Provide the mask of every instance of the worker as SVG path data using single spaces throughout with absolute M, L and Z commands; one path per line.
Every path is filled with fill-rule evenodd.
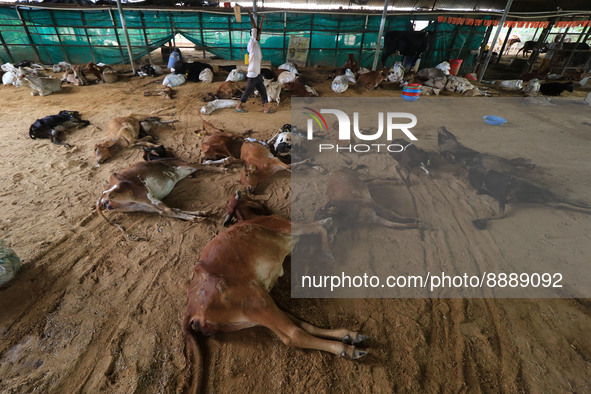
M 254 16 L 251 11 L 248 11 L 251 23 L 251 37 L 247 47 L 249 58 L 247 73 L 247 85 L 236 108 L 236 112 L 247 112 L 243 107 L 243 103 L 245 103 L 250 95 L 257 89 L 261 97 L 263 106 L 263 113 L 274 113 L 275 111 L 269 108 L 268 97 L 261 74 L 260 76 L 261 68 L 262 54 L 259 41 L 265 15 L 262 15 L 260 25 L 257 27 Z

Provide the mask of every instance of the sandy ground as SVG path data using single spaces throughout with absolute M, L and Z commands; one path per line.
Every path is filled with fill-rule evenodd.
M 176 129 L 160 128 L 154 134 L 181 159 L 198 161 L 202 136 L 194 132 L 202 127 L 200 94 L 217 89 L 217 85 L 186 84 L 178 88 L 176 100 L 142 96 L 150 79 L 134 79 L 114 84 L 64 88 L 64 92 L 46 97 L 31 97 L 27 88 L 1 87 L 0 170 L 1 235 L 23 260 L 23 268 L 15 280 L 0 290 L 0 392 L 180 392 L 192 371 L 185 358 L 181 324 L 193 265 L 203 246 L 220 230 L 221 209 L 238 184 L 239 173 L 206 174 L 182 181 L 165 201 L 170 205 L 189 210 L 211 209 L 220 212 L 212 221 L 193 223 L 143 214 L 110 214 L 133 233 L 148 238 L 150 242 L 131 242 L 93 213 L 94 203 L 106 187 L 109 174 L 142 159 L 139 150 L 126 151 L 101 167 L 94 167 L 93 146 L 103 138 L 110 118 L 133 112 L 144 113 L 175 105 Z M 584 299 L 290 299 L 289 274 L 271 292 L 278 305 L 321 327 L 347 327 L 372 336 L 371 354 L 360 362 L 349 362 L 324 353 L 288 348 L 264 327 L 202 339 L 204 387 L 209 392 L 591 392 L 591 303 Z M 461 237 L 450 238 L 435 224 L 425 238 L 431 254 L 431 268 L 441 268 L 449 260 L 462 255 L 497 258 L 501 261 L 545 257 L 548 243 L 556 247 L 551 257 L 574 256 L 572 261 L 588 260 L 591 219 L 583 214 L 528 206 L 508 209 L 512 214 L 477 236 L 470 222 L 482 213 L 495 213 L 495 200 L 477 195 L 441 169 L 434 176 L 435 194 L 420 178 L 409 190 L 415 201 L 412 209 L 417 216 L 439 223 L 452 218 Z M 546 187 L 561 190 L 571 198 L 587 201 L 591 189 L 589 153 L 589 108 L 581 106 L 580 112 L 552 118 L 540 107 L 503 106 L 503 115 L 515 120 L 527 112 L 540 118 L 539 139 L 533 139 L 531 128 L 518 133 L 508 127 L 497 129 L 494 137 L 483 131 L 482 123 L 465 124 L 449 115 L 443 121 L 468 147 L 509 157 L 526 156 L 539 166 L 534 177 Z M 259 114 L 260 101 L 250 100 L 245 115 L 224 109 L 206 118 L 218 127 L 238 134 L 253 129 L 252 136 L 264 140 L 290 119 L 289 99 L 272 115 Z M 65 137 L 72 150 L 28 137 L 28 126 L 36 119 L 65 109 L 80 111 L 92 124 Z M 258 198 L 280 215 L 290 216 L 290 175 L 280 173 Z M 443 119 L 430 119 L 419 130 L 422 148 L 436 149 L 436 131 Z M 467 112 L 486 112 L 491 106 L 488 98 L 463 98 Z M 416 234 L 383 232 L 382 244 L 396 237 L 401 247 Z M 437 113 L 444 113 L 447 97 L 422 98 Z M 393 96 L 401 93 L 388 86 L 365 96 Z M 330 93 L 329 83 L 316 74 L 316 86 L 322 95 Z M 575 132 L 553 133 L 567 123 Z M 347 97 L 361 92 L 350 88 Z M 549 144 L 565 149 L 548 149 Z

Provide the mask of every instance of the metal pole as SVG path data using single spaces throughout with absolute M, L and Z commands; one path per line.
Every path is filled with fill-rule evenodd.
M 480 64 L 480 61 L 484 52 L 492 32 L 493 27 L 491 24 L 487 29 L 484 36 L 483 40 L 481 44 L 479 53 L 475 62 L 475 65 L 472 72 L 476 73 Z M 489 47 L 489 51 L 491 50 Z
M 378 61 L 381 43 L 382 36 L 383 36 L 386 17 L 388 5 L 389 5 L 389 0 L 385 0 L 384 3 L 384 7 L 381 20 L 379 31 L 376 44 L 376 48 L 372 67 L 372 71 L 375 71 L 377 67 L 377 63 Z M 508 0 L 511 1 L 513 0 Z
M 119 36 L 115 20 L 111 9 L 108 10 L 113 26 L 113 27 L 115 34 L 116 40 L 118 44 L 118 47 L 122 61 L 122 64 L 125 64 L 125 60 L 124 55 Z
M 31 46 L 33 49 L 37 58 L 37 62 L 42 62 L 41 58 L 38 51 L 37 47 L 34 43 L 27 25 L 24 20 L 18 6 L 15 6 L 15 8 L 17 15 L 18 16 L 22 26 L 24 29 Z
M 147 53 L 150 65 L 154 65 L 151 57 L 151 50 L 149 44 L 148 36 L 147 36 L 145 20 L 144 15 L 142 11 L 139 11 L 142 28 L 145 44 L 145 46 Z
M 508 0 L 505 9 L 499 22 L 499 25 L 495 33 L 493 40 L 493 47 L 490 48 L 485 61 L 482 71 L 479 76 L 478 81 L 480 84 L 484 76 L 493 53 L 494 43 L 496 43 L 500 34 L 502 28 L 504 24 L 513 1 L 514 0 Z
M 253 0 L 253 12 L 254 18 L 256 23 L 258 23 L 257 16 L 257 0 Z
M 2 44 L 6 53 L 9 58 L 11 63 L 15 63 L 14 59 L 11 53 L 10 52 L 8 47 L 0 31 L 0 41 Z
M 122 9 L 120 0 L 116 0 L 119 13 L 126 42 L 127 50 L 128 48 L 128 53 L 130 60 L 131 67 L 134 74 L 136 73 L 136 70 L 134 62 L 133 53 L 131 47 L 129 36 L 125 20 Z
M 508 41 L 513 28 L 514 27 L 509 27 L 504 42 L 503 42 L 499 52 L 499 54 L 497 58 L 496 64 L 499 64 L 504 51 L 506 47 L 506 45 Z M 508 53 L 510 49 L 511 48 L 509 48 Z
M 363 47 L 365 39 L 365 32 L 367 29 L 369 15 L 366 15 L 362 34 L 361 39 L 360 48 L 359 50 L 358 63 L 361 64 L 363 53 Z

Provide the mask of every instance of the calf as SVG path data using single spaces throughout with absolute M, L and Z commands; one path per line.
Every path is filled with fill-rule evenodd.
M 61 83 L 59 79 L 51 77 L 36 76 L 32 73 L 27 75 L 21 74 L 19 68 L 19 78 L 27 82 L 32 90 L 31 93 L 32 96 L 38 95 L 43 96 L 49 95 L 62 90 Z
M 316 213 L 316 219 L 330 217 L 333 219 L 337 232 L 341 227 L 346 229 L 357 224 L 374 224 L 397 229 L 402 229 L 419 228 L 420 224 L 420 220 L 413 218 L 403 217 L 375 202 L 370 193 L 368 186 L 360 179 L 356 173 L 348 169 L 334 170 L 329 177 L 327 189 L 327 194 L 329 201 L 325 206 Z
M 438 131 L 438 149 L 442 156 L 450 162 L 455 163 L 461 163 L 467 166 L 472 166 L 479 165 L 502 172 L 509 173 L 515 173 L 528 171 L 534 169 L 535 165 L 528 159 L 520 157 L 513 159 L 508 159 L 485 153 L 479 152 L 470 148 L 466 147 L 458 142 L 456 137 L 443 126 Z
M 358 347 L 368 337 L 346 329 L 322 329 L 305 322 L 282 310 L 276 305 L 268 293 L 283 273 L 283 262 L 297 242 L 297 236 L 309 234 L 326 234 L 322 221 L 306 224 L 293 223 L 276 215 L 270 215 L 240 222 L 220 233 L 205 246 L 194 268 L 193 277 L 188 290 L 187 305 L 183 323 L 183 330 L 185 334 L 187 357 L 193 361 L 194 370 L 189 392 L 199 392 L 202 361 L 195 333 L 210 335 L 219 332 L 230 332 L 256 326 L 268 327 L 288 346 L 326 351 L 351 360 L 358 360 L 366 355 L 367 351 Z
M 241 174 L 241 181 L 248 192 L 256 192 L 259 185 L 264 183 L 268 178 L 277 172 L 283 170 L 291 171 L 291 164 L 286 164 L 273 155 L 266 146 L 259 142 L 253 142 L 245 141 L 241 148 L 240 157 L 244 164 L 244 167 Z
M 391 143 L 400 145 L 401 149 L 397 152 L 390 152 L 390 156 L 396 160 L 406 175 L 403 180 L 408 184 L 410 181 L 410 174 L 413 169 L 418 168 L 422 169 L 427 175 L 430 175 L 429 169 L 425 168 L 431 164 L 431 155 L 430 153 L 403 139 L 394 139 Z
M 343 67 L 343 70 L 350 69 L 356 75 L 359 71 L 360 67 L 355 58 L 355 54 L 349 53 L 347 59 Z
M 111 67 L 107 65 L 99 65 L 89 62 L 82 70 L 82 75 L 84 76 L 88 74 L 92 74 L 95 78 L 95 83 L 106 82 L 112 82 L 117 79 L 115 70 Z M 106 80 L 105 75 L 105 71 L 108 71 L 115 76 L 108 76 L 109 81 Z
M 64 82 L 72 84 L 78 86 L 88 85 L 88 82 L 84 76 L 80 71 L 80 67 L 76 65 L 71 68 L 72 69 L 67 69 L 63 75 L 61 80 L 62 84 Z
M 207 93 L 201 100 L 208 102 L 218 99 L 231 99 L 237 97 L 241 97 L 242 91 L 238 86 L 236 82 L 229 81 L 225 81 L 219 87 L 215 94 Z
M 69 147 L 69 145 L 59 139 L 59 134 L 73 127 L 84 127 L 91 123 L 90 122 L 81 118 L 80 114 L 76 111 L 60 111 L 58 115 L 51 115 L 37 120 L 30 126 L 29 135 L 31 139 L 42 138 L 49 138 L 52 143 Z
M 240 191 L 236 191 L 227 202 L 226 211 L 226 215 L 223 222 L 223 226 L 229 226 L 235 217 L 238 221 L 250 220 L 260 216 L 267 216 L 273 214 L 265 206 L 257 201 L 250 198 Z
M 156 117 L 150 117 L 149 115 L 131 114 L 125 117 L 112 118 L 108 125 L 107 140 L 95 145 L 94 149 L 97 163 L 101 164 L 123 149 L 135 146 L 157 147 L 157 145 L 146 141 L 153 139 L 148 135 L 140 138 L 140 132 L 145 133 L 144 127 L 152 123 L 158 123 L 162 124 L 168 122 L 161 121 Z
M 540 93 L 544 95 L 553 96 L 560 96 L 564 91 L 573 92 L 574 90 L 574 86 L 572 81 L 563 83 L 555 82 L 544 83 L 540 85 Z
M 206 211 L 190 212 L 168 207 L 161 200 L 169 194 L 178 182 L 197 171 L 199 165 L 190 164 L 177 159 L 163 159 L 159 160 L 140 162 L 120 172 L 114 173 L 110 176 L 109 188 L 102 193 L 102 197 L 97 201 L 96 208 L 99 215 L 110 224 L 115 226 L 125 234 L 128 238 L 133 239 L 121 226 L 114 223 L 105 217 L 102 209 L 120 212 L 138 212 L 157 213 L 163 216 L 193 221 L 208 215 Z
M 146 161 L 151 161 L 165 159 L 169 158 L 173 158 L 163 145 L 159 145 L 155 147 L 143 147 L 144 154 L 143 155 L 143 159 Z
M 521 52 L 523 57 L 527 57 L 527 53 L 531 52 L 533 53 L 534 48 L 535 50 L 536 41 L 526 41 L 522 47 L 517 51 L 516 56 Z M 539 52 L 542 53 L 546 53 L 548 50 L 546 46 L 542 45 Z
M 283 85 L 283 91 L 289 92 L 290 96 L 307 97 L 314 97 L 319 95 L 313 88 L 309 86 L 304 84 L 298 77 L 294 81 L 287 83 Z
M 214 71 L 212 66 L 206 63 L 200 62 L 189 63 L 185 63 L 180 60 L 174 63 L 174 74 L 185 74 L 187 80 L 194 82 L 199 82 L 199 74 L 205 69 L 209 68 L 212 72 Z
M 481 165 L 472 165 L 468 171 L 468 180 L 471 186 L 476 190 L 478 194 L 486 194 L 492 197 L 498 202 L 500 212 L 504 214 L 507 202 L 550 204 L 562 209 L 573 210 L 589 214 L 591 211 L 591 206 L 584 203 L 569 201 L 558 196 L 549 190 L 545 189 L 526 180 L 486 168 Z M 474 226 L 479 229 L 485 229 L 489 219 L 479 219 L 473 221 Z
M 367 73 L 362 74 L 357 77 L 357 85 L 363 87 L 368 90 L 372 90 L 376 88 L 381 82 L 387 80 L 387 74 L 383 69 L 378 71 L 371 71 Z

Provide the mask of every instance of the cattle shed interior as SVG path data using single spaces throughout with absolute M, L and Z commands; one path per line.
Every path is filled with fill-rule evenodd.
M 0 0 L 0 299 L 0 393 L 591 393 L 591 64 L 591 0 L 272 0 L 225 2 L 214 0 Z M 258 69 L 247 49 L 251 27 L 248 10 L 265 17 L 260 42 L 262 52 L 261 77 L 247 78 Z
M 179 38 L 203 57 L 215 57 L 227 60 L 243 60 L 249 38 L 249 22 L 244 12 L 241 23 L 237 21 L 233 9 L 218 7 L 168 7 L 149 5 L 144 2 L 124 3 L 124 17 L 131 51 L 128 51 L 121 16 L 116 6 L 81 6 L 68 4 L 32 3 L 0 4 L 0 59 L 4 62 L 36 61 L 43 64 L 101 62 L 107 64 L 129 64 L 130 52 L 135 62 L 160 48 L 162 58 L 153 53 L 147 60 L 151 63 L 163 63 Z M 264 59 L 277 66 L 285 62 L 291 36 L 306 37 L 308 47 L 307 66 L 338 66 L 344 63 L 349 53 L 355 54 L 362 66 L 373 68 L 377 42 L 382 48 L 383 40 L 378 38 L 380 31 L 407 30 L 414 24 L 414 29 L 433 32 L 429 48 L 422 56 L 421 68 L 434 66 L 446 59 L 462 59 L 462 73 L 478 71 L 477 62 L 484 63 L 481 48 L 492 39 L 507 3 L 500 1 L 367 1 L 350 2 L 324 1 L 315 2 L 303 1 L 290 2 L 290 9 L 279 9 L 280 2 L 266 1 L 259 4 L 258 12 L 266 15 L 266 25 L 261 40 Z M 589 40 L 591 11 L 589 3 L 584 1 L 525 1 L 512 1 L 499 38 L 501 52 L 511 48 L 505 45 L 520 27 L 531 40 L 541 41 L 532 55 L 518 71 L 531 71 L 537 58 L 538 50 L 558 36 L 569 41 L 584 43 Z M 567 68 L 590 68 L 588 61 L 571 66 L 576 56 L 567 56 L 567 60 L 559 65 L 564 72 Z M 502 57 L 495 57 L 492 62 L 500 63 Z M 401 58 L 389 59 L 388 65 Z

